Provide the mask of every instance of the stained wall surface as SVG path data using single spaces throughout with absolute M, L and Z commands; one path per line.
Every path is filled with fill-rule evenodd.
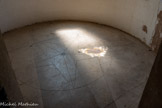
M 78 20 L 95 22 L 108 25 L 122 30 L 135 36 L 144 42 L 148 45 L 150 45 L 152 40 L 153 35 L 155 30 L 154 29 L 156 24 L 159 5 L 160 0 L 1 0 L 0 3 L 0 29 L 4 32 L 8 31 L 9 30 L 38 22 L 48 21 L 55 20 Z

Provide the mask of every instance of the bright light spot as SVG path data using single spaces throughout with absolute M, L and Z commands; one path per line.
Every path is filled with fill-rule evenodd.
M 87 48 L 83 49 L 79 49 L 80 52 L 90 56 L 93 57 L 104 57 L 108 49 L 109 48 L 105 47 L 101 46 L 101 47 Z
M 57 30 L 59 31 L 55 32 L 63 36 L 66 36 L 66 38 L 73 38 L 79 35 L 82 31 L 77 29 L 64 29 L 66 30 L 63 29 L 61 30 Z

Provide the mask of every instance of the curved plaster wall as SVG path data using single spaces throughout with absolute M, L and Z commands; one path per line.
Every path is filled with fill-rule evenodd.
M 131 34 L 135 36 L 146 43 L 148 45 L 150 45 L 154 31 L 154 30 L 156 23 L 159 4 L 159 0 L 1 0 L 0 3 L 0 28 L 2 32 L 5 32 L 12 29 L 20 27 L 38 22 L 56 20 L 78 20 L 95 22 L 108 25 L 122 30 Z M 145 30 L 143 31 L 143 27 L 145 24 Z M 145 32 L 144 31 L 147 31 L 147 33 Z

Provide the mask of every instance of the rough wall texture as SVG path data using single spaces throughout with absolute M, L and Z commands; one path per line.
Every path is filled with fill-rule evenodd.
M 1 34 L 0 35 L 0 83 L 2 87 L 4 87 L 8 97 L 8 100 L 11 102 L 19 102 L 17 101 L 22 102 L 23 100 L 22 95 L 18 86 L 18 83 L 17 83 L 15 75 L 11 67 L 11 66 L 8 54 L 4 43 Z
M 144 42 L 148 45 L 152 44 L 151 43 L 152 37 L 154 33 L 154 29 L 156 24 L 157 17 L 159 5 L 160 0 L 1 0 L 0 5 L 0 27 L 3 32 L 16 28 L 31 24 L 38 22 L 54 20 L 78 20 L 95 22 L 103 24 L 109 25 L 122 30 L 135 36 Z M 143 32 L 143 25 L 145 25 L 144 30 Z
M 160 0 L 160 2 L 158 12 L 159 12 L 157 16 L 157 24 L 155 28 L 155 35 L 154 33 L 152 40 L 151 47 L 156 53 L 158 51 L 160 44 L 160 43 L 162 39 L 162 0 Z
M 158 24 L 156 26 L 155 30 L 155 34 L 154 34 L 151 46 L 153 50 L 157 52 L 159 48 L 162 38 L 162 11 L 160 11 L 160 13 L 158 15 Z

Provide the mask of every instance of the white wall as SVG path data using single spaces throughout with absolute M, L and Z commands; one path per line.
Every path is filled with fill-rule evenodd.
M 156 22 L 160 0 L 1 0 L 0 3 L 0 28 L 3 32 L 16 28 L 31 24 L 37 22 L 38 22 L 61 19 L 78 20 L 82 20 L 101 23 L 115 27 L 127 32 L 135 36 L 143 41 L 148 45 L 150 45 L 151 41 L 151 39 L 154 33 L 154 29 Z M 146 34 L 142 29 L 143 25 L 146 25 L 148 29 L 148 33 Z

